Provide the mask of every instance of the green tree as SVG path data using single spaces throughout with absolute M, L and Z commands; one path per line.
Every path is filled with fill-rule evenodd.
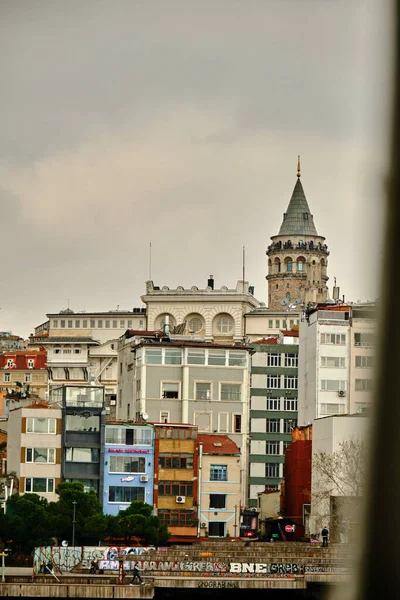
M 119 512 L 117 516 L 111 518 L 108 522 L 108 533 L 111 538 L 119 539 L 123 539 L 126 545 L 128 545 L 137 539 L 143 545 L 162 545 L 166 543 L 169 537 L 169 533 L 166 525 L 162 524 L 158 516 L 152 516 L 152 507 L 142 502 L 132 502 L 126 510 Z
M 21 496 L 17 495 L 11 496 L 7 502 L 6 513 L 0 520 L 1 532 L 1 537 L 3 542 L 7 542 L 12 539 L 12 545 L 20 554 L 29 554 L 35 546 L 51 544 L 52 539 L 55 535 L 56 531 L 56 524 L 54 519 L 49 510 L 48 500 L 32 493 L 28 493 Z

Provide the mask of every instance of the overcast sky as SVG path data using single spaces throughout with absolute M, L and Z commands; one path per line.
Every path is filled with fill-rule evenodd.
M 65 308 L 94 310 L 129 309 L 140 305 L 149 273 L 149 245 L 152 241 L 152 278 L 156 285 L 205 287 L 208 274 L 214 274 L 216 286 L 235 287 L 242 274 L 242 246 L 246 246 L 246 274 L 260 302 L 267 300 L 265 251 L 271 235 L 277 234 L 296 180 L 297 155 L 301 153 L 303 185 L 318 233 L 325 236 L 330 250 L 328 269 L 331 290 L 334 276 L 348 300 L 377 298 L 379 286 L 377 271 L 382 249 L 382 230 L 390 106 L 391 72 L 391 2 L 368 0 L 62 0 L 0 0 L 0 235 L 2 254 L 0 285 L 0 328 L 25 337 L 52 312 Z

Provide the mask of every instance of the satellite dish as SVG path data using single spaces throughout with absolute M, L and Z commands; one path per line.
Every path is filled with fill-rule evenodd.
M 65 547 L 69 546 L 68 545 L 68 541 L 67 540 L 63 540 L 62 542 L 62 546 Z
M 146 413 L 142 413 L 141 415 L 143 420 L 147 421 L 149 417 L 150 416 Z

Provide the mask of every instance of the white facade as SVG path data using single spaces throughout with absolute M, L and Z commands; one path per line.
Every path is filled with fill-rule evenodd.
M 372 378 L 372 366 L 374 358 L 374 339 L 375 322 L 373 318 L 364 318 L 359 308 L 344 306 L 329 310 L 320 305 L 318 310 L 312 311 L 308 318 L 302 318 L 300 325 L 299 382 L 299 426 L 310 424 L 314 419 L 328 415 L 362 412 L 367 408 L 371 400 Z
M 245 335 L 249 342 L 255 341 L 261 338 L 270 336 L 279 335 L 282 330 L 291 330 L 294 326 L 299 325 L 300 316 L 300 312 L 295 310 L 280 310 L 282 311 L 268 309 L 262 306 L 244 315 L 245 329 Z

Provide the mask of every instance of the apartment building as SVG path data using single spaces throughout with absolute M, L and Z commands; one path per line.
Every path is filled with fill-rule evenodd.
M 0 332 L 0 353 L 7 351 L 11 351 L 22 350 L 24 347 L 24 341 L 21 337 L 14 335 L 10 332 L 3 331 L 5 332 Z
M 267 337 L 278 336 L 282 330 L 291 331 L 296 325 L 299 326 L 300 313 L 301 307 L 294 308 L 278 309 L 274 310 L 265 307 L 265 303 L 260 303 L 259 307 L 243 315 L 244 320 L 245 334 L 246 340 L 250 343 Z
M 354 305 L 338 303 L 336 304 L 320 304 L 310 308 L 305 311 L 300 324 L 300 341 L 301 349 L 299 363 L 299 425 L 306 425 L 316 418 L 336 414 L 344 414 L 367 411 L 371 401 L 372 379 L 375 350 L 375 332 L 376 328 L 375 305 Z
M 163 423 L 154 423 L 155 440 L 154 447 L 154 462 L 155 466 L 154 483 L 154 512 L 168 528 L 171 534 L 169 542 L 179 542 L 192 541 L 197 538 L 198 532 L 199 506 L 199 453 L 198 430 L 196 426 L 185 424 Z
M 238 536 L 240 527 L 241 489 L 241 457 L 240 450 L 230 437 L 220 434 L 199 434 L 198 438 L 200 447 L 199 476 L 199 504 L 200 508 L 199 529 L 199 535 L 214 538 Z
M 19 481 L 19 494 L 36 493 L 49 501 L 57 501 L 56 488 L 62 477 L 62 410 L 60 404 L 50 404 L 44 401 L 38 401 L 24 407 L 20 407 L 10 410 L 8 420 L 7 451 L 7 464 L 9 473 L 14 471 Z
M 0 354 L 0 391 L 14 390 L 23 391 L 27 394 L 33 394 L 44 399 L 47 393 L 47 381 L 48 377 L 47 366 L 47 354 L 45 350 L 9 350 Z
M 256 507 L 258 494 L 266 490 L 278 489 L 284 475 L 285 450 L 292 440 L 292 431 L 297 425 L 298 391 L 298 371 L 299 335 L 297 326 L 291 331 L 282 331 L 278 336 L 262 339 L 251 344 L 252 355 L 251 360 L 250 441 L 249 476 L 249 492 L 248 507 Z
M 61 458 L 61 481 L 82 482 L 85 491 L 95 490 L 101 501 L 103 497 L 104 471 L 104 433 L 105 421 L 104 398 L 104 388 L 97 386 L 81 386 L 66 385 L 51 389 L 51 403 L 62 407 L 63 414 L 61 434 L 62 449 Z
M 242 344 L 219 344 L 184 340 L 178 336 L 174 337 L 161 336 L 143 337 L 127 332 L 119 341 L 118 351 L 119 373 L 118 405 L 117 410 L 118 418 L 138 420 L 142 414 L 146 414 L 150 422 L 187 423 L 196 425 L 201 433 L 226 433 L 240 448 L 242 459 L 242 484 L 245 489 L 248 454 L 249 380 L 250 353 L 248 347 Z
M 104 475 L 103 512 L 107 514 L 117 515 L 119 511 L 127 509 L 132 501 L 139 501 L 153 506 L 154 466 L 154 429 L 152 425 L 146 424 L 136 424 L 120 422 L 107 422 L 105 428 L 104 465 Z

